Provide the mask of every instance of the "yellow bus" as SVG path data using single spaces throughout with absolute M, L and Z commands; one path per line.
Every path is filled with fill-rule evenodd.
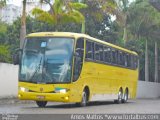
M 48 101 L 59 102 L 73 102 L 80 106 L 86 106 L 89 101 L 96 101 L 113 100 L 118 103 L 125 103 L 130 98 L 136 98 L 136 92 L 138 76 L 138 57 L 137 53 L 112 44 L 102 41 L 84 34 L 65 32 L 41 32 L 39 33 L 34 33 L 27 35 L 24 44 L 23 49 L 18 49 L 14 57 L 14 64 L 19 64 L 19 72 L 18 95 L 19 100 L 34 100 L 39 107 L 45 107 Z

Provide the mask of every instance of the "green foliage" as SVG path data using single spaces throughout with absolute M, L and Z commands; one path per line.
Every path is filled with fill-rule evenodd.
M 9 50 L 9 46 L 5 45 L 0 45 L 0 61 L 3 62 L 11 62 L 11 56 Z
M 49 24 L 56 24 L 57 21 L 55 20 L 55 16 L 53 16 L 48 12 L 42 10 L 38 8 L 35 8 L 32 12 L 33 16 L 34 14 L 36 18 L 41 21 L 47 22 Z
M 81 4 L 83 3 L 74 2 L 76 3 L 69 3 L 69 5 L 72 9 L 79 10 L 89 7 L 85 4 Z
M 133 48 L 133 46 L 135 47 L 134 49 L 139 53 L 140 63 L 140 79 L 142 80 L 146 79 L 144 78 L 145 70 L 145 64 L 144 66 L 145 60 L 145 41 L 148 40 L 148 53 L 149 59 L 148 63 L 149 69 L 149 77 L 150 81 L 154 81 L 154 63 L 155 59 L 154 50 L 154 41 L 156 41 L 160 40 L 160 38 L 158 34 L 160 30 L 160 13 L 153 8 L 148 2 L 147 0 L 137 0 L 131 4 L 128 9 L 128 11 L 129 15 L 127 20 L 128 24 L 128 28 L 129 32 L 128 31 L 129 39 L 131 40 L 129 44 L 131 45 L 126 47 L 131 48 Z M 131 42 L 131 41 L 137 44 L 133 45 L 132 46 Z
M 6 0 L 0 0 L 0 8 L 3 8 L 6 4 Z
M 49 4 L 50 6 L 50 11 L 47 12 L 42 10 L 38 8 L 35 8 L 32 12 L 32 13 L 38 20 L 48 23 L 48 24 L 57 25 L 63 24 L 71 22 L 77 23 L 79 24 L 83 22 L 84 21 L 84 17 L 79 10 L 87 7 L 87 5 L 80 3 L 75 3 L 69 2 L 65 3 L 65 1 L 61 0 L 55 0 L 54 4 L 53 5 Z

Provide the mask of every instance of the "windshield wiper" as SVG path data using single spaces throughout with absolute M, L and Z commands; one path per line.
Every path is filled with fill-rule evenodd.
M 40 61 L 36 68 L 36 69 L 33 74 L 29 80 L 29 81 L 33 81 L 32 80 L 35 76 L 37 73 L 38 72 L 39 72 L 42 61 L 42 56 L 40 60 Z

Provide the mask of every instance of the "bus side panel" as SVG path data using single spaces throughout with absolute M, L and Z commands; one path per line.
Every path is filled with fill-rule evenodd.
M 95 95 L 99 95 L 112 94 L 117 95 L 119 90 L 119 88 L 123 87 L 123 92 L 125 92 L 125 89 L 128 88 L 129 90 L 130 99 L 131 98 L 135 98 L 136 96 L 136 92 L 138 76 L 138 70 L 133 70 L 125 68 L 118 67 L 109 65 L 99 64 L 101 63 L 89 62 L 85 62 L 83 68 L 82 75 L 80 76 L 84 79 L 82 81 L 83 85 L 81 86 L 88 85 L 92 94 L 91 93 L 91 97 Z M 100 97 L 99 99 L 101 99 Z

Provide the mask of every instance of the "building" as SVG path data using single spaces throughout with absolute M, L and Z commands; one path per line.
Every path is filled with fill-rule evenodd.
M 13 22 L 14 21 L 19 17 L 21 16 L 21 7 L 16 6 L 12 4 L 10 4 L 6 6 L 0 10 L 0 19 L 5 22 L 9 24 L 12 24 Z
M 12 4 L 8 4 L 4 7 L 1 9 L 0 10 L 0 19 L 6 23 L 8 24 L 12 24 L 14 20 L 15 21 L 18 17 L 20 17 L 22 13 L 22 10 L 23 6 L 22 1 L 20 6 L 17 6 Z M 39 1 L 40 0 L 27 0 L 26 5 L 26 11 L 27 15 L 29 15 L 33 17 L 32 14 L 32 10 L 37 7 L 38 8 L 45 10 L 49 10 L 49 6 L 48 5 L 43 3 L 42 5 Z
M 26 9 L 27 16 L 28 15 L 32 16 L 32 10 L 35 8 L 39 8 L 45 10 L 49 10 L 48 6 L 49 7 L 48 5 L 43 3 L 43 4 L 38 1 L 40 0 L 27 0 Z

